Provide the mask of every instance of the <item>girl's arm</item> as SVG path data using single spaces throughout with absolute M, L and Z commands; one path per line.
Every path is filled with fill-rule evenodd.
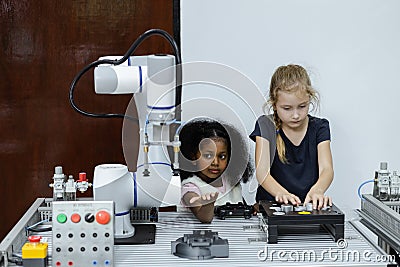
M 289 202 L 296 205 L 301 203 L 299 197 L 289 192 L 274 179 L 270 174 L 270 149 L 268 140 L 257 135 L 256 140 L 255 158 L 256 166 L 256 177 L 260 185 L 269 193 L 274 196 L 276 201 L 282 203 L 288 204 Z
M 187 192 L 183 197 L 183 202 L 184 202 L 186 206 L 188 206 L 197 219 L 203 223 L 209 223 L 213 220 L 214 214 L 214 204 L 218 197 L 218 193 L 217 192 L 215 193 L 205 194 L 201 196 L 193 192 Z
M 326 140 L 318 144 L 317 148 L 318 154 L 319 177 L 316 183 L 312 186 L 305 199 L 305 203 L 312 201 L 313 207 L 319 209 L 328 205 L 332 206 L 332 199 L 324 194 L 329 187 L 333 180 L 334 173 L 333 168 L 332 156 L 330 146 L 330 141 Z

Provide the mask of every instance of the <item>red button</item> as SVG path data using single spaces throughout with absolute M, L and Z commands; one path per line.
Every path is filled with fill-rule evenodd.
M 109 212 L 103 210 L 98 212 L 97 211 L 96 217 L 96 221 L 100 224 L 108 224 L 111 218 Z
M 41 236 L 29 236 L 28 239 L 30 242 L 35 243 L 40 242 L 41 238 Z
M 75 213 L 71 215 L 71 221 L 75 223 L 76 223 L 80 222 L 81 218 L 81 216 L 79 214 Z

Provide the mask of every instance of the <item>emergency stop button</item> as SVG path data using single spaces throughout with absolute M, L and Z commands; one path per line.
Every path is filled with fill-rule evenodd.
M 103 224 L 104 225 L 109 223 L 111 218 L 110 213 L 106 211 L 102 210 L 96 213 L 96 220 L 99 224 Z

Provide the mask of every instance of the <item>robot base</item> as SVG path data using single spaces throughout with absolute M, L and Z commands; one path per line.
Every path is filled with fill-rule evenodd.
M 117 245 L 125 245 L 146 244 L 154 244 L 155 242 L 155 238 L 156 228 L 155 224 L 142 223 L 140 224 L 135 224 L 131 225 L 133 226 L 135 230 L 135 234 L 131 237 L 125 238 L 115 238 L 113 242 Z

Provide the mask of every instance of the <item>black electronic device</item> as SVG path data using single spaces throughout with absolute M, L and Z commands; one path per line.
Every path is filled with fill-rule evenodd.
M 284 227 L 289 226 L 293 228 L 300 225 L 319 225 L 326 229 L 334 238 L 335 242 L 344 237 L 344 214 L 335 205 L 321 210 L 312 209 L 299 209 L 295 206 L 284 204 L 279 204 L 273 201 L 259 201 L 260 211 L 266 219 L 265 222 L 267 224 L 268 232 L 268 243 L 278 243 L 278 227 Z
M 215 215 L 216 216 L 220 219 L 224 220 L 228 217 L 243 217 L 246 219 L 252 218 L 251 217 L 253 213 L 253 207 L 249 205 L 246 205 L 241 202 L 234 204 L 228 202 L 224 205 L 216 206 L 214 211 Z

